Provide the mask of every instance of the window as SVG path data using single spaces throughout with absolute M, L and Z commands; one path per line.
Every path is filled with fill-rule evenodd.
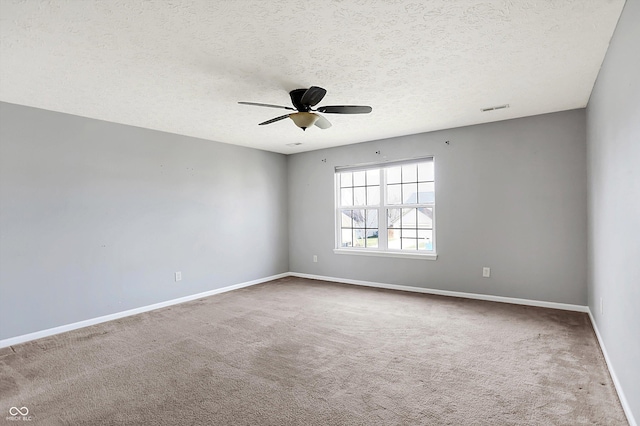
M 435 258 L 435 178 L 433 157 L 422 159 L 359 167 L 336 167 L 336 239 L 337 243 L 336 252 L 343 253 L 407 256 L 415 256 Z

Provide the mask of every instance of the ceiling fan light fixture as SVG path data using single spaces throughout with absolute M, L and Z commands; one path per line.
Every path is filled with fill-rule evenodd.
M 304 131 L 308 127 L 313 126 L 319 118 L 318 114 L 307 112 L 296 112 L 298 113 L 293 113 L 288 116 L 294 121 L 294 123 Z

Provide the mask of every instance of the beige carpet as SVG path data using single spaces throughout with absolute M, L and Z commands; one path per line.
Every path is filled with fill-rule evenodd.
M 627 424 L 587 315 L 582 313 L 366 288 L 291 277 L 47 338 L 0 350 L 0 420 L 9 424 L 26 424 L 5 420 L 11 407 L 27 407 L 34 425 L 458 425 L 622 425 Z

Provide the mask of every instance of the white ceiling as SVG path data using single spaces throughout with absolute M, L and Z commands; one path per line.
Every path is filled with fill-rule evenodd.
M 625 0 L 333 0 L 197 0 L 189 1 L 83 0 L 0 0 L 0 100 L 8 102 L 283 153 L 292 153 L 371 140 L 570 109 L 585 107 Z M 288 91 L 313 85 L 324 87 L 329 92 L 319 105 L 357 104 L 373 106 L 371 115 L 324 114 L 334 125 L 325 131 L 313 126 L 304 133 L 289 119 L 265 126 L 256 123 L 284 114 L 284 110 L 238 105 L 237 100 L 290 106 Z M 510 103 L 509 109 L 482 113 L 481 108 Z M 303 143 L 293 148 L 286 144 Z

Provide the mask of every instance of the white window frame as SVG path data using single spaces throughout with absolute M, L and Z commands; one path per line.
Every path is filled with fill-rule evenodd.
M 433 260 L 437 260 L 436 243 L 436 205 L 435 198 L 432 203 L 410 204 L 391 205 L 387 203 L 387 174 L 385 169 L 397 166 L 419 163 L 425 161 L 433 161 L 434 167 L 434 186 L 435 184 L 435 156 L 430 156 L 411 159 L 353 166 L 340 166 L 335 168 L 334 181 L 335 207 L 334 211 L 335 221 L 335 244 L 334 253 L 339 254 L 375 256 Z M 380 169 L 380 202 L 378 206 L 353 206 L 352 209 L 378 210 L 378 247 L 341 247 L 341 241 L 342 223 L 341 210 L 352 206 L 341 206 L 340 193 L 340 173 L 367 170 Z M 433 250 L 429 251 L 393 249 L 388 248 L 388 235 L 387 208 L 419 208 L 428 207 L 433 209 L 432 230 L 432 238 Z

